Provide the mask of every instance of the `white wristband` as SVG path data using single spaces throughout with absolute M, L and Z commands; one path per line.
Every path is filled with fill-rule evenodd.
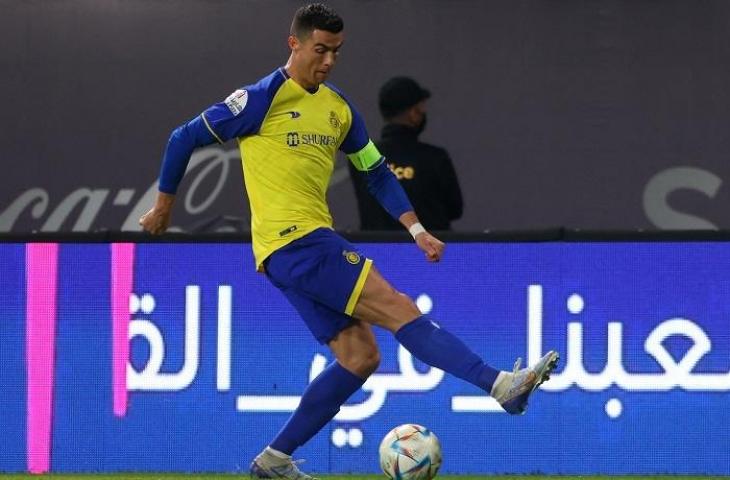
M 411 235 L 415 239 L 418 234 L 426 232 L 425 228 L 424 228 L 420 222 L 417 222 L 410 226 L 408 230 Z

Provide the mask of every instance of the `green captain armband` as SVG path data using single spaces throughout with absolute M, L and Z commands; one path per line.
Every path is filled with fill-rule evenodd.
M 378 164 L 382 156 L 373 142 L 371 140 L 359 151 L 351 154 L 347 154 L 348 157 L 357 170 L 362 171 L 368 171 Z

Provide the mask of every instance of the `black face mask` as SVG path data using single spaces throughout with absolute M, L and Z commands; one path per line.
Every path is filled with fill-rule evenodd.
M 427 116 L 425 112 L 424 114 L 423 112 L 421 121 L 419 125 L 415 127 L 415 128 L 417 135 L 419 135 L 425 130 L 427 123 Z

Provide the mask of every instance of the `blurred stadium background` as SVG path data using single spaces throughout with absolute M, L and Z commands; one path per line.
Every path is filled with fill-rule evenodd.
M 336 227 L 358 241 L 397 285 L 494 363 L 506 369 L 517 356 L 532 358 L 542 348 L 558 348 L 565 360 L 524 418 L 507 418 L 473 389 L 413 361 L 383 334 L 380 378 L 355 396 L 337 419 L 300 452 L 315 473 L 377 473 L 377 442 L 394 424 L 425 423 L 443 439 L 445 474 L 658 475 L 730 475 L 730 317 L 730 204 L 728 148 L 730 125 L 730 3 L 722 0 L 454 0 L 331 0 L 345 20 L 347 41 L 332 80 L 359 107 L 376 138 L 382 125 L 376 103 L 377 87 L 394 74 L 412 75 L 433 93 L 424 140 L 445 146 L 452 154 L 464 194 L 465 214 L 454 226 L 447 258 L 438 266 L 426 265 L 404 235 L 359 235 L 355 198 L 342 157 L 338 161 L 329 194 Z M 326 358 L 281 296 L 253 268 L 247 234 L 250 219 L 235 146 L 213 147 L 196 152 L 180 192 L 173 225 L 190 235 L 152 242 L 138 233 L 137 217 L 151 205 L 162 151 L 171 128 L 286 61 L 288 24 L 298 0 L 59 0 L 0 0 L 0 308 L 0 473 L 241 472 L 288 415 L 289 406 Z

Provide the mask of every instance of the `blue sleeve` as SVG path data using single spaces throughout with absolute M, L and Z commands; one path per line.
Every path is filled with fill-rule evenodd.
M 351 112 L 352 118 L 351 125 L 345 138 L 340 146 L 340 150 L 346 154 L 350 155 L 359 152 L 367 146 L 370 140 L 368 134 L 364 121 L 361 115 L 344 94 L 341 90 L 329 83 L 326 83 L 327 87 L 333 90 L 347 105 Z
M 286 80 L 287 76 L 283 69 L 279 68 L 253 85 L 243 87 L 235 91 L 224 100 L 210 107 L 201 115 L 207 127 L 215 138 L 221 143 L 233 138 L 254 134 L 258 132 L 277 91 Z
M 276 91 L 286 79 L 282 71 L 278 69 L 255 84 L 236 90 L 223 101 L 215 104 L 207 109 L 199 116 L 174 130 L 169 139 L 162 163 L 159 185 L 160 192 L 174 194 L 185 172 L 191 155 L 195 149 L 216 142 L 223 143 L 230 139 L 258 132 Z
M 328 84 L 347 104 L 352 114 L 352 120 L 350 128 L 340 147 L 360 173 L 365 176 L 368 191 L 394 219 L 399 220 L 401 214 L 414 210 L 403 188 L 393 173 L 386 165 L 384 159 L 370 139 L 362 116 L 347 99 L 342 92 L 332 85 Z
M 215 142 L 214 138 L 205 125 L 202 118 L 199 116 L 194 119 L 182 125 L 174 130 L 169 138 L 162 163 L 159 181 L 159 190 L 164 193 L 175 194 L 178 186 L 186 170 L 191 154 L 195 149 Z
M 414 210 L 403 188 L 392 171 L 388 168 L 382 159 L 380 164 L 368 171 L 361 172 L 361 174 L 366 176 L 368 190 L 394 219 L 399 220 L 401 214 Z
M 204 111 L 201 115 L 205 125 L 216 140 L 221 144 L 231 139 L 257 133 L 270 106 L 273 96 L 269 97 L 267 89 L 260 82 L 255 85 L 242 88 L 235 91 L 223 101 L 215 104 Z
M 370 140 L 363 118 L 355 108 L 348 102 L 352 115 L 352 122 L 348 132 L 339 149 L 346 154 L 353 154 L 363 149 L 367 145 Z

